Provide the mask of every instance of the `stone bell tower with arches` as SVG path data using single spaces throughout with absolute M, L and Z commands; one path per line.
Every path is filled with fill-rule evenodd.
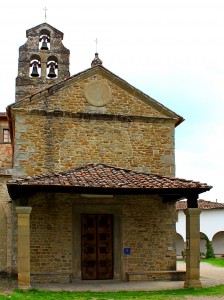
M 69 68 L 69 59 L 70 51 L 62 44 L 63 37 L 63 33 L 58 30 L 47 23 L 43 23 L 26 31 L 26 35 L 27 39 L 26 43 L 19 48 L 19 52 L 18 75 L 16 79 L 16 102 L 35 93 L 51 85 L 70 77 Z

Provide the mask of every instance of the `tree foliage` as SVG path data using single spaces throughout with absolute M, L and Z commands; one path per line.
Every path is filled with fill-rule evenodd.
M 212 242 L 207 238 L 209 237 L 205 237 L 203 238 L 206 242 L 206 258 L 215 258 L 214 250 L 213 247 Z

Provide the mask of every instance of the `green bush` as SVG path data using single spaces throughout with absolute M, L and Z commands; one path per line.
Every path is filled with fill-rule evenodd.
M 205 237 L 203 238 L 206 242 L 206 255 L 205 257 L 206 259 L 211 258 L 215 258 L 214 250 L 212 244 L 211 240 L 210 242 L 208 238 L 209 237 Z

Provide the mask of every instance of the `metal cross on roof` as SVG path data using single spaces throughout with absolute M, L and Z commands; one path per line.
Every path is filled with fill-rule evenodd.
M 97 45 L 99 42 L 97 39 L 97 38 L 94 40 L 96 44 L 96 54 L 97 52 Z
M 48 10 L 45 6 L 43 9 L 45 12 L 45 23 L 47 20 L 47 10 Z

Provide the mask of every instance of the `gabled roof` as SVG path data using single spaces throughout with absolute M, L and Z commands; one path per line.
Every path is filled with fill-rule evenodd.
M 45 22 L 43 23 L 38 25 L 27 30 L 26 31 L 26 37 L 27 37 L 33 32 L 35 32 L 46 27 L 46 28 L 50 29 L 56 33 L 63 38 L 63 32 L 60 31 L 54 27 L 49 24 Z
M 24 103 L 32 101 L 39 101 L 41 97 L 46 97 L 49 95 L 53 95 L 56 91 L 65 87 L 65 86 L 73 81 L 79 80 L 83 80 L 87 78 L 96 74 L 99 74 L 105 78 L 111 81 L 117 85 L 121 88 L 127 91 L 131 94 L 135 96 L 142 101 L 168 117 L 175 120 L 175 124 L 176 126 L 185 120 L 182 117 L 166 107 L 154 99 L 144 93 L 130 84 L 101 65 L 97 65 L 97 66 L 89 68 L 58 83 L 50 86 L 43 90 L 42 90 L 35 94 L 8 106 L 8 113 L 11 108 L 22 108 Z
M 224 203 L 220 203 L 216 202 L 208 201 L 200 199 L 198 201 L 198 207 L 205 210 L 214 209 L 224 209 Z M 187 202 L 186 200 L 184 201 L 180 201 L 176 202 L 176 209 L 179 210 L 183 210 L 187 208 Z
M 180 192 L 189 189 L 196 190 L 200 193 L 212 189 L 207 184 L 189 180 L 167 177 L 154 174 L 150 174 L 142 173 L 98 163 L 91 163 L 84 166 L 53 174 L 46 174 L 12 180 L 7 183 L 8 189 L 11 197 L 14 198 L 16 194 L 16 189 L 22 190 L 23 188 L 36 187 L 40 192 L 41 188 L 52 187 L 52 191 L 61 191 L 65 191 L 65 188 L 73 187 L 73 191 L 79 192 L 77 191 L 87 192 L 91 189 L 91 193 L 96 190 L 98 194 L 100 190 L 105 192 L 107 190 L 111 193 L 120 194 L 118 193 L 133 194 L 170 194 L 174 194 L 179 196 Z

